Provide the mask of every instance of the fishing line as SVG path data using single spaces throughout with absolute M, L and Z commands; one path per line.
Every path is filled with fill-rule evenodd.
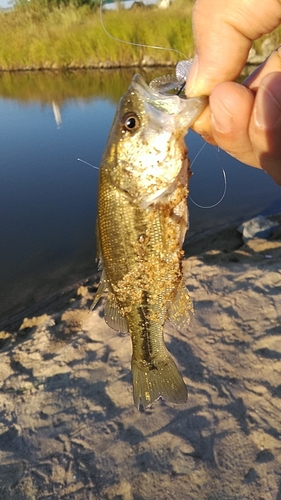
M 192 161 L 191 165 L 190 166 L 191 169 L 196 160 L 199 155 L 202 151 L 206 145 L 207 144 L 205 141 L 204 143 L 201 147 L 199 151 L 197 153 L 195 157 Z
M 78 158 L 77 157 L 77 161 L 79 161 L 97 170 L 99 170 L 99 167 L 97 167 L 82 159 Z
M 184 53 L 176 49 L 167 47 L 163 47 L 155 45 L 151 45 L 134 42 L 132 42 L 118 38 L 109 33 L 105 26 L 103 18 L 103 8 L 104 2 L 101 0 L 100 3 L 100 22 L 103 29 L 106 35 L 110 38 L 120 43 L 141 47 L 160 50 L 172 51 L 184 57 L 186 59 L 181 63 L 186 63 L 188 58 Z M 226 172 L 222 166 L 222 173 L 224 181 L 224 188 L 223 193 L 220 199 L 215 203 L 209 206 L 204 206 L 195 202 L 189 195 L 189 198 L 193 204 L 200 208 L 205 209 L 210 209 L 215 207 L 219 205 L 223 200 L 226 194 L 227 184 Z M 197 153 L 195 157 L 192 162 L 191 167 L 194 163 L 202 151 L 206 144 L 205 142 Z M 98 170 L 100 170 L 96 167 L 83 160 L 78 159 L 78 161 L 81 161 Z M 185 83 L 184 81 L 178 93 L 178 94 L 184 89 Z M 191 63 L 188 61 L 189 65 Z
M 100 19 L 101 25 L 106 35 L 110 38 L 118 42 L 124 43 L 126 44 L 135 46 L 161 50 L 173 51 L 179 54 L 185 58 L 186 59 L 188 58 L 185 54 L 178 50 L 173 48 L 157 46 L 155 45 L 151 45 L 133 42 L 128 41 L 121 39 L 118 38 L 110 34 L 107 30 L 104 24 L 103 17 L 102 9 L 103 5 L 104 5 L 103 0 L 101 0 L 100 5 Z
M 215 207 L 219 205 L 223 200 L 226 194 L 227 186 L 227 180 L 226 173 L 224 169 L 221 164 L 222 173 L 224 181 L 224 188 L 223 193 L 221 197 L 217 202 L 213 204 L 208 206 L 204 206 L 194 201 L 190 195 L 188 197 L 191 202 L 196 206 L 203 209 L 210 209 Z M 191 168 L 207 143 L 205 142 L 197 153 L 191 164 L 190 168 Z M 219 162 L 221 163 L 219 159 L 218 157 Z

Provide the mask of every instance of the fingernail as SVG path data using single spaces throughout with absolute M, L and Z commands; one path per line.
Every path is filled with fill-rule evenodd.
M 278 86 L 275 90 L 274 82 L 270 82 L 272 83 L 266 87 L 260 86 L 259 90 L 257 94 L 255 108 L 255 118 L 258 125 L 262 128 L 266 129 L 273 128 L 280 122 L 281 118 L 281 100 L 280 83 L 278 80 Z M 269 86 L 272 88 L 269 90 Z
M 234 121 L 232 112 L 231 107 L 231 103 L 228 103 L 228 99 L 221 99 L 218 97 L 210 96 L 211 123 L 216 130 L 221 133 L 230 133 L 233 127 L 233 121 Z M 230 110 L 228 105 L 230 104 Z
M 195 86 L 198 72 L 199 65 L 198 62 L 198 57 L 199 56 L 195 55 L 193 60 L 188 74 L 185 88 L 185 92 L 187 96 L 193 95 L 192 94 L 193 90 Z

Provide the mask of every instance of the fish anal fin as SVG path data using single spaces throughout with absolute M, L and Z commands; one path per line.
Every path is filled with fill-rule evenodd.
M 126 319 L 123 315 L 117 303 L 115 296 L 111 292 L 106 301 L 104 312 L 104 317 L 105 321 L 109 327 L 119 332 L 124 333 L 128 333 L 128 324 Z
M 170 306 L 168 310 L 168 317 L 171 322 L 179 331 L 184 332 L 188 326 L 190 321 L 191 315 L 194 311 L 192 302 L 189 295 L 188 291 L 184 284 L 178 289 L 175 298 L 173 302 Z
M 170 353 L 166 350 L 165 354 L 157 357 L 152 365 L 148 367 L 141 366 L 133 357 L 132 363 L 133 392 L 135 405 L 138 409 L 143 408 L 144 410 L 160 398 L 173 403 L 182 404 L 187 402 L 187 391 L 186 386 Z

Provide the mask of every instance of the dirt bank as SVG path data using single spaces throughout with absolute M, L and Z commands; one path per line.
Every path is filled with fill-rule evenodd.
M 245 246 L 234 229 L 228 229 L 191 245 L 184 266 L 187 284 L 193 298 L 196 312 L 188 332 L 179 333 L 167 325 L 166 334 L 167 343 L 181 370 L 189 391 L 188 404 L 178 406 L 160 401 L 144 413 L 138 412 L 133 404 L 130 368 L 131 345 L 129 337 L 117 335 L 104 324 L 101 306 L 91 314 L 88 310 L 95 284 L 90 281 L 71 290 L 1 331 L 0 375 L 0 500 L 62 499 L 71 500 L 172 500 L 268 500 L 281 498 L 281 268 L 281 234 L 279 230 L 270 240 L 250 240 Z

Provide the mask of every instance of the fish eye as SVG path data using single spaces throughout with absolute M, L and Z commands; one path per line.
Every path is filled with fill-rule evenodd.
M 121 120 L 121 124 L 123 128 L 124 131 L 126 131 L 132 132 L 139 128 L 140 121 L 137 115 L 133 112 L 128 112 L 123 116 Z

